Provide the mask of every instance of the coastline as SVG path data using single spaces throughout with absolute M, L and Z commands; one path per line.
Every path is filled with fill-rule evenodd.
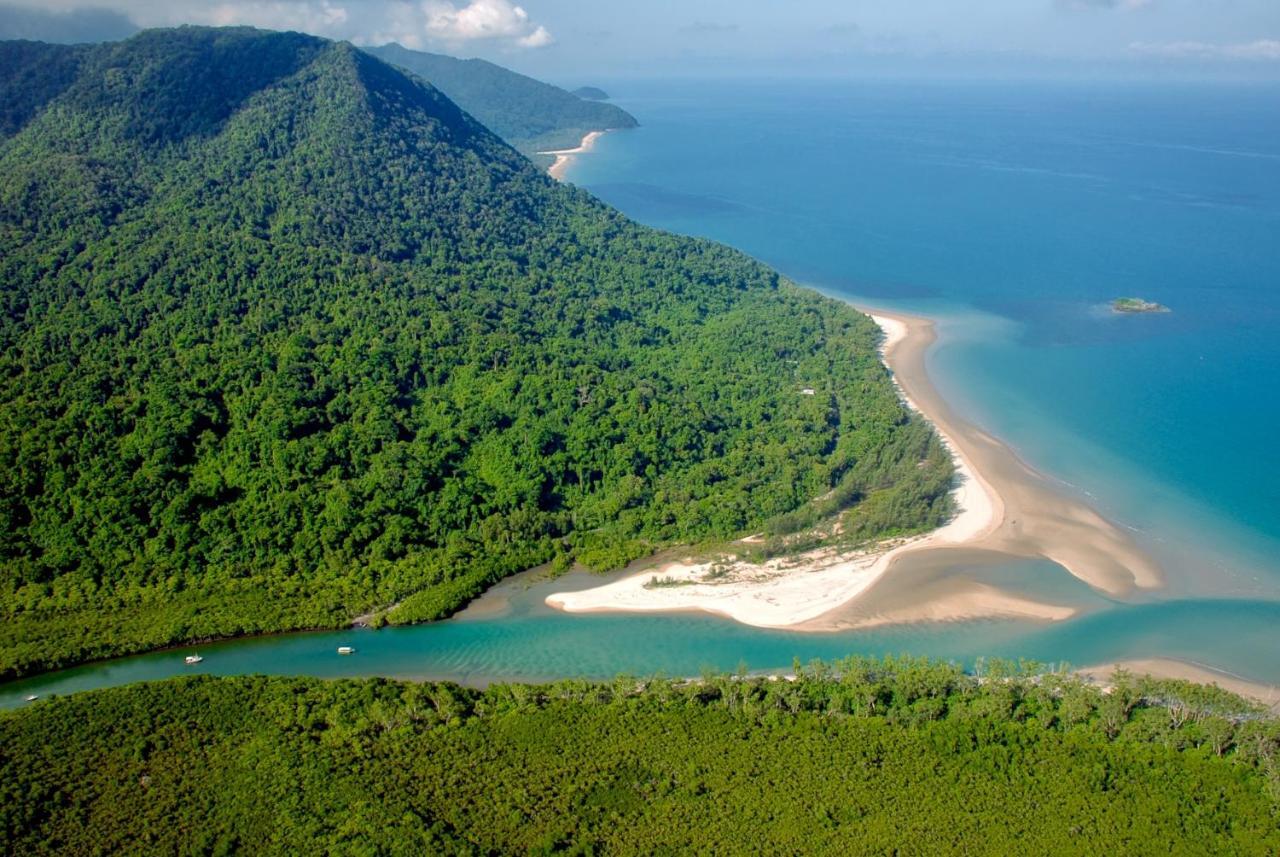
M 1215 685 L 1222 689 L 1258 703 L 1274 714 L 1280 714 L 1280 686 L 1254 681 L 1217 669 L 1174 658 L 1155 657 L 1122 660 L 1112 665 L 1101 665 L 1081 668 L 1074 672 L 1092 682 L 1106 687 L 1117 669 L 1124 669 L 1138 676 L 1149 676 L 1154 678 L 1183 680 L 1203 685 Z
M 596 141 L 608 131 L 605 130 L 597 130 L 587 133 L 576 148 L 544 151 L 536 153 L 542 155 L 551 155 L 555 157 L 553 164 L 548 169 L 548 174 L 558 181 L 564 181 L 565 173 L 575 156 L 589 151 L 593 148 Z
M 652 612 L 702 610 L 757 627 L 831 631 L 918 622 L 1007 617 L 1055 622 L 1076 615 L 1077 607 L 1035 600 L 947 573 L 961 560 L 986 561 L 1015 558 L 1039 558 L 1053 561 L 1095 590 L 1115 598 L 1161 585 L 1161 570 L 1126 533 L 1028 467 L 1002 442 L 959 419 L 930 383 L 924 358 L 936 339 L 935 324 L 930 319 L 858 307 L 877 321 L 885 335 L 880 351 L 907 405 L 929 419 L 956 462 L 958 516 L 936 531 L 851 556 L 824 549 L 754 565 L 738 562 L 727 579 L 704 580 L 713 563 L 686 559 L 668 562 L 592 589 L 547 595 L 547 605 L 569 612 Z M 655 578 L 665 578 L 663 586 L 652 585 Z

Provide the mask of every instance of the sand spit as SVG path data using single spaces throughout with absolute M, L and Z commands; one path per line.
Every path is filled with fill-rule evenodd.
M 946 571 L 967 561 L 998 561 L 1012 557 L 1051 559 L 1093 588 L 1116 598 L 1161 585 L 1161 571 L 1124 531 L 1026 465 L 1002 442 L 957 418 L 929 381 L 924 358 L 937 337 L 932 320 L 875 310 L 872 316 L 885 332 L 883 355 L 908 404 L 930 420 L 955 458 L 957 473 L 956 497 L 959 514 L 945 526 L 922 537 L 885 545 L 858 555 L 843 555 L 830 548 L 773 560 L 759 565 L 689 560 L 672 561 L 595 588 L 549 595 L 546 604 L 571 612 L 703 610 L 756 626 L 823 631 L 922 621 L 950 621 L 995 616 L 1054 621 L 1074 616 L 1075 607 L 1042 602 L 975 581 L 952 579 Z
M 591 131 L 582 138 L 579 146 L 569 149 L 545 151 L 537 154 L 554 156 L 555 160 L 548 170 L 550 176 L 560 181 L 564 180 L 565 173 L 575 156 L 590 151 L 598 139 L 606 133 L 605 131 Z

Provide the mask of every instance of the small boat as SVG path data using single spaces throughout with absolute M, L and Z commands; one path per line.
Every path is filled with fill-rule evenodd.
M 40 697 L 36 694 L 32 694 L 25 697 L 25 701 L 30 702 L 36 701 Z
M 193 665 L 201 663 L 203 661 L 203 657 L 197 654 L 193 654 L 185 657 L 185 664 L 189 665 Z
M 355 651 L 354 647 L 345 645 L 343 646 L 339 646 L 337 649 L 338 654 L 343 655 L 349 655 L 354 654 Z

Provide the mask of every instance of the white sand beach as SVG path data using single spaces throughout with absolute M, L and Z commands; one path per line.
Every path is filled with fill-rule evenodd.
M 1075 615 L 1075 607 L 1043 602 L 977 582 L 950 579 L 946 569 L 965 555 L 1049 558 L 1095 589 L 1115 597 L 1161 584 L 1161 571 L 1126 533 L 1025 465 L 1006 445 L 955 417 L 928 380 L 924 356 L 936 337 L 933 323 L 927 319 L 876 311 L 871 315 L 885 333 L 881 352 L 908 404 L 930 420 L 955 459 L 957 517 L 928 535 L 882 545 L 861 554 L 843 555 L 830 548 L 776 559 L 757 565 L 741 561 L 728 566 L 705 560 L 680 560 L 663 563 L 595 588 L 550 594 L 545 603 L 569 612 L 701 610 L 726 616 L 749 625 L 821 631 L 920 621 L 944 621 L 1003 615 L 1050 622 Z
M 1273 713 L 1280 713 L 1280 686 L 1252 681 L 1239 676 L 1206 666 L 1169 658 L 1126 659 L 1115 664 L 1087 667 L 1077 670 L 1079 674 L 1104 686 L 1110 683 L 1117 668 L 1122 668 L 1137 676 L 1147 675 L 1158 678 L 1180 679 L 1201 684 L 1215 684 L 1221 688 L 1264 705 Z
M 590 151 L 597 140 L 607 132 L 603 131 L 591 131 L 582 138 L 579 146 L 569 149 L 544 151 L 537 153 L 543 155 L 551 155 L 555 157 L 555 161 L 548 170 L 549 175 L 558 180 L 564 180 L 565 172 L 575 156 Z

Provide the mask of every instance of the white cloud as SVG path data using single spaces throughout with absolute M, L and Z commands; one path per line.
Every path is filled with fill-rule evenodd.
M 524 9 L 506 0 L 474 0 L 459 8 L 448 2 L 434 2 L 427 0 L 421 7 L 426 16 L 426 29 L 432 36 L 446 42 L 463 42 L 481 40 L 507 40 L 524 47 L 541 47 L 552 43 L 551 35 L 543 26 L 534 24 Z
M 325 0 L 318 2 L 306 2 L 302 0 L 284 0 L 284 2 L 246 3 L 227 2 L 211 5 L 203 14 L 194 10 L 185 20 L 197 20 L 201 22 L 222 26 L 247 24 L 271 29 L 303 31 L 319 35 L 332 35 L 344 29 L 349 19 L 349 13 L 344 6 L 335 5 Z
M 414 49 L 458 49 L 481 44 L 497 48 L 541 48 L 555 41 L 546 27 L 533 20 L 524 8 L 508 0 L 213 0 L 100 0 L 124 8 L 138 24 L 145 27 L 170 26 L 185 23 L 216 25 L 248 25 L 275 30 L 295 30 L 330 38 L 350 40 L 358 44 L 379 44 L 394 41 Z M 40 0 L 56 7 L 86 0 Z M 35 4 L 36 0 L 17 0 L 22 3 Z
M 1208 43 L 1197 41 L 1185 41 L 1161 43 L 1134 42 L 1129 45 L 1130 51 L 1145 56 L 1173 59 L 1248 60 L 1280 60 L 1280 40 L 1262 39 L 1250 42 L 1227 44 Z

